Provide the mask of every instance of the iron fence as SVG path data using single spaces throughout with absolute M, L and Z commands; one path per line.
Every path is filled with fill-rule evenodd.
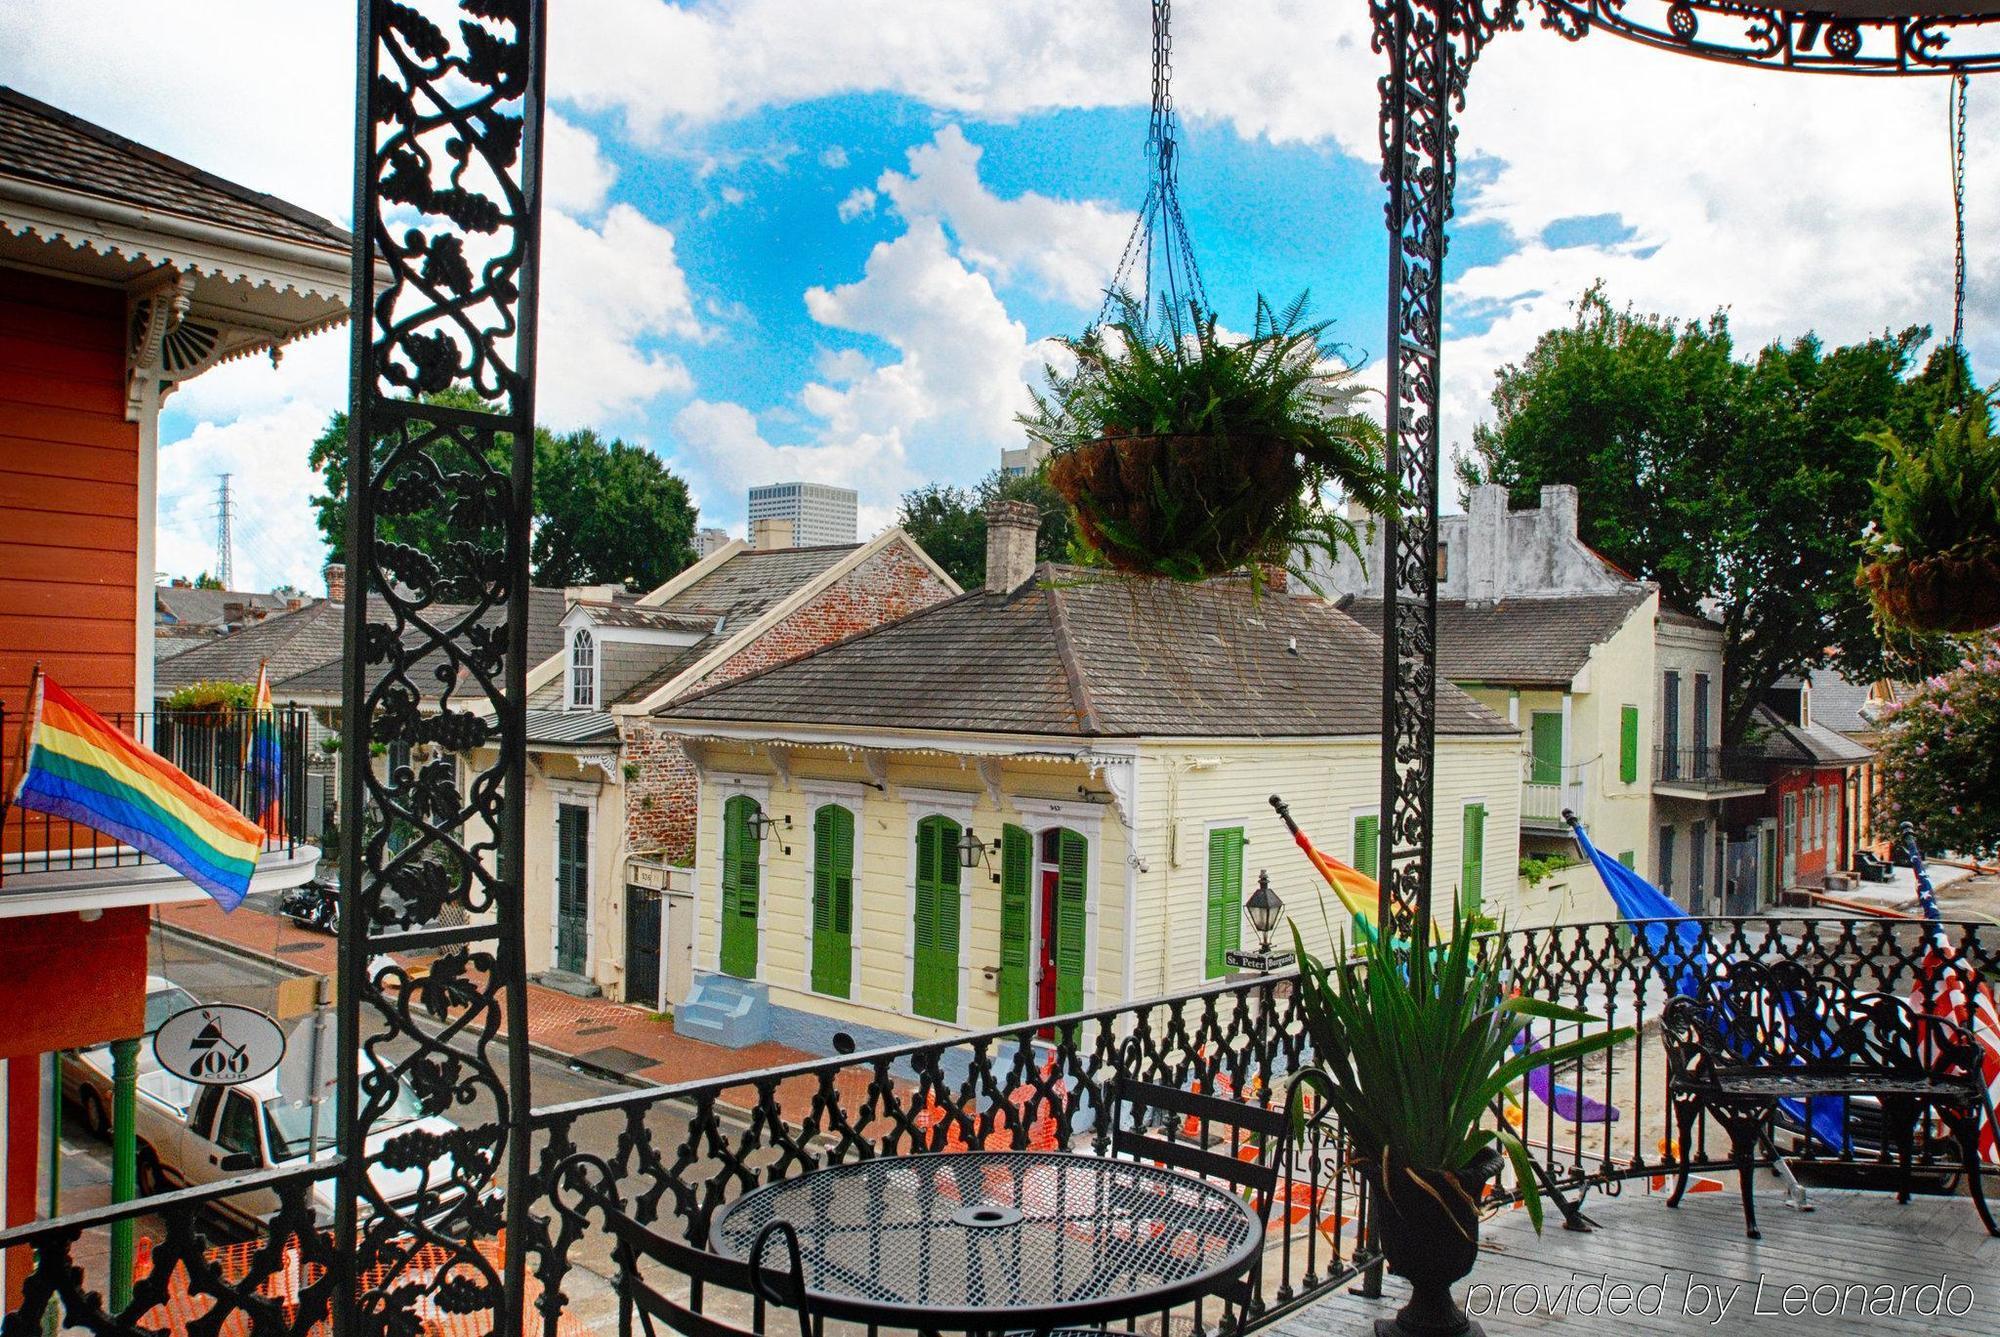
M 1290 975 L 1224 983 L 1193 993 L 1059 1019 L 546 1107 L 534 1112 L 525 1316 L 542 1337 L 574 1337 L 608 1322 L 609 1248 L 600 1221 L 554 1191 L 553 1174 L 571 1154 L 585 1150 L 610 1166 L 612 1197 L 637 1218 L 701 1244 L 720 1209 L 752 1189 L 824 1167 L 874 1157 L 985 1148 L 1103 1154 L 1108 1142 L 1109 1083 L 1120 1073 L 1273 1106 L 1311 1054 Z M 1616 1025 L 1636 1026 L 1635 1040 L 1520 1083 L 1504 1116 L 1520 1131 L 1569 1210 L 1678 1166 L 1719 1173 L 1727 1164 L 1727 1138 L 1704 1127 L 1689 1147 L 1675 1147 L 1657 1019 L 1681 970 L 1725 974 L 1734 962 L 1794 960 L 1848 992 L 1910 992 L 1930 948 L 1923 925 L 1906 921 L 1734 918 L 1700 920 L 1691 944 L 1668 935 L 1657 950 L 1643 925 L 1598 922 L 1492 934 L 1485 945 L 1524 992 L 1588 1009 L 1600 1020 L 1536 1042 Z M 0 1332 L 37 1333 L 54 1305 L 67 1325 L 99 1332 L 193 1332 L 174 1315 L 243 1310 L 261 1332 L 304 1333 L 326 1323 L 328 1298 L 340 1285 L 378 1286 L 380 1276 L 351 1277 L 308 1203 L 310 1185 L 334 1172 L 326 1161 L 6 1231 L 0 1246 L 33 1250 L 22 1299 Z M 1318 1127 L 1284 1160 L 1267 1239 L 1261 1294 L 1240 1312 L 1211 1301 L 1186 1305 L 1140 1326 L 1164 1333 L 1251 1330 L 1375 1269 L 1380 1257 L 1369 1244 L 1367 1194 L 1335 1129 Z M 1847 1105 L 1848 1135 L 1837 1148 L 1782 1127 L 1776 1147 L 1802 1174 L 1864 1181 L 1893 1167 L 1864 1101 Z M 103 1233 L 114 1219 L 143 1218 L 160 1241 L 130 1305 L 107 1313 Z M 218 1201 L 255 1192 L 278 1195 L 279 1209 L 247 1239 L 206 1223 Z M 1949 924 L 1955 969 L 1971 974 L 2000 967 L 2000 937 L 1990 925 Z M 420 1304 L 422 1337 L 483 1333 L 480 1317 Z M 436 1268 L 408 1267 L 391 1284 L 450 1289 L 452 1262 L 441 1250 Z M 1919 1171 L 1945 1177 L 1956 1152 L 1942 1142 L 1916 1146 Z
M 106 714 L 104 718 L 114 727 L 153 750 L 264 828 L 264 852 L 291 855 L 318 831 L 317 817 L 308 806 L 311 714 L 305 707 L 283 706 L 261 718 L 277 744 L 277 763 L 267 768 L 252 764 L 251 749 L 261 719 L 257 711 L 237 708 L 168 710 Z M 7 876 L 135 866 L 155 862 L 151 857 L 73 821 L 9 805 L 0 829 L 0 872 Z M 20 710 L 0 701 L 0 793 L 11 794 L 21 762 L 17 733 L 23 722 Z
M 1752 749 L 1715 746 L 1656 746 L 1654 776 L 1657 782 L 1686 787 L 1717 789 L 1764 784 L 1768 775 L 1768 766 L 1762 754 Z

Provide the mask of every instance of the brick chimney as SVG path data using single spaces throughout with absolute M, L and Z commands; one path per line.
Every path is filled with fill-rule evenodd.
M 344 603 L 346 571 L 345 565 L 341 563 L 329 563 L 324 570 L 328 600 L 337 603 Z
M 1445 583 L 1460 586 L 1469 602 L 1489 605 L 1497 603 L 1507 596 L 1506 580 L 1508 560 L 1509 494 L 1505 485 L 1488 483 L 1473 489 L 1468 501 L 1464 531 L 1464 551 L 1451 554 L 1452 563 L 1460 569 L 1449 574 L 1460 578 Z
M 1558 533 L 1572 537 L 1578 534 L 1578 515 L 1579 495 L 1576 486 L 1565 484 L 1545 485 L 1541 490 L 1541 510 L 1554 521 Z
M 767 517 L 752 521 L 750 528 L 750 546 L 759 551 L 765 551 L 792 548 L 795 544 L 795 532 L 793 520 L 784 518 Z
M 1035 569 L 1040 513 L 1034 504 L 1019 501 L 995 500 L 987 504 L 985 514 L 987 526 L 985 588 L 989 593 L 1009 594 L 1031 579 Z

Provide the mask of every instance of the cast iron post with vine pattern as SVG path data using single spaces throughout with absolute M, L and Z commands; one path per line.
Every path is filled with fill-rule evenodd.
M 1418 942 L 1428 935 L 1431 916 L 1436 658 L 1436 585 L 1440 458 L 1438 410 L 1443 266 L 1455 171 L 1454 109 L 1462 109 L 1470 64 L 1496 30 L 1515 25 L 1515 0 L 1371 0 L 1375 49 L 1387 54 L 1390 68 L 1380 81 L 1382 172 L 1388 196 L 1387 464 L 1401 495 L 1382 517 L 1384 579 L 1378 923 L 1397 936 Z
M 497 1337 L 519 1332 L 529 1163 L 522 871 L 525 712 L 544 0 L 364 0 L 359 25 L 343 720 L 338 1126 L 342 1164 L 336 1225 L 337 1255 L 353 1274 L 335 1293 L 337 1332 L 404 1337 L 420 1330 L 422 1310 L 490 1316 Z M 406 1124 L 375 1151 L 367 1146 L 401 1094 L 460 1125 L 441 1137 Z M 429 553 L 393 540 L 384 523 L 417 512 L 445 516 L 450 537 Z M 416 1196 L 391 1203 L 369 1176 L 373 1164 L 423 1174 Z M 431 957 L 421 976 L 394 962 L 394 953 Z

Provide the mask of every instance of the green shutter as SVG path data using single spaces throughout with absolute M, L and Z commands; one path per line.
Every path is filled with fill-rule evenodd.
M 724 831 L 721 872 L 721 922 L 720 967 L 726 974 L 754 980 L 757 970 L 757 923 L 759 908 L 759 843 L 750 832 L 750 819 L 759 809 L 755 799 L 741 794 L 730 797 L 724 805 Z
M 1025 1021 L 1029 1015 L 1029 967 L 1033 841 L 1026 830 L 1009 824 L 1002 829 L 1002 898 L 998 1021 L 1003 1025 Z
M 1353 831 L 1353 867 L 1371 879 L 1378 877 L 1380 827 L 1378 815 L 1367 815 L 1355 819 Z
M 812 987 L 817 992 L 842 997 L 849 996 L 851 984 L 853 891 L 854 823 L 852 812 L 837 803 L 820 806 L 814 816 L 814 853 Z
M 1620 771 L 1622 783 L 1634 784 L 1639 779 L 1639 709 L 1634 706 L 1626 706 L 1621 708 L 1620 756 Z
M 1558 785 L 1562 780 L 1563 728 L 1562 714 L 1554 712 L 1535 712 L 1531 717 L 1531 738 L 1532 760 L 1529 782 L 1540 785 Z
M 1087 903 L 1089 843 L 1083 836 L 1073 830 L 1064 829 L 1057 831 L 1058 859 L 1055 960 L 1057 973 L 1056 1010 L 1060 1015 L 1080 1011 L 1084 1005 L 1083 979 L 1087 960 Z
M 1240 928 L 1243 910 L 1243 861 L 1244 833 L 1241 827 L 1214 829 L 1208 835 L 1208 895 L 1206 973 L 1211 979 L 1229 971 L 1225 953 L 1240 947 Z M 1373 818 L 1361 820 L 1373 824 Z M 1356 823 L 1359 836 L 1361 823 Z
M 957 848 L 961 833 L 958 823 L 936 815 L 920 820 L 917 832 L 917 866 L 912 1003 L 915 1013 L 941 1020 L 956 1021 L 958 1012 L 959 918 L 960 871 Z
M 1483 889 L 1484 828 L 1486 809 L 1481 804 L 1468 804 L 1463 808 L 1462 832 L 1461 906 L 1468 915 L 1481 908 Z
M 1636 857 L 1634 851 L 1628 850 L 1622 852 L 1617 856 L 1618 862 L 1628 869 L 1636 870 Z

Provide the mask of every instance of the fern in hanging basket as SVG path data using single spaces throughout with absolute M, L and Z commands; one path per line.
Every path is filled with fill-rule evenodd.
M 1984 397 L 1944 416 L 1928 441 L 1911 446 L 1886 429 L 1869 437 L 1885 452 L 1873 484 L 1877 518 L 1860 544 L 1865 556 L 1856 584 L 1868 592 L 1881 619 L 1914 631 L 1968 633 L 2000 625 L 2000 439 L 1994 438 Z
M 1088 547 L 1116 569 L 1192 582 L 1255 564 L 1290 565 L 1299 550 L 1359 550 L 1354 526 L 1341 511 L 1336 493 L 1378 512 L 1395 492 L 1384 468 L 1381 428 L 1355 407 L 1363 391 L 1349 366 L 1325 337 L 1329 323 L 1304 324 L 1304 295 L 1280 314 L 1260 297 L 1252 335 L 1234 342 L 1220 335 L 1214 315 L 1195 310 L 1190 325 L 1153 334 L 1131 299 L 1115 299 L 1116 318 L 1061 342 L 1076 361 L 1073 370 L 1047 369 L 1048 392 L 1035 394 L 1036 410 L 1019 418 L 1030 436 L 1052 446 L 1047 478 L 1074 510 L 1078 530 Z

